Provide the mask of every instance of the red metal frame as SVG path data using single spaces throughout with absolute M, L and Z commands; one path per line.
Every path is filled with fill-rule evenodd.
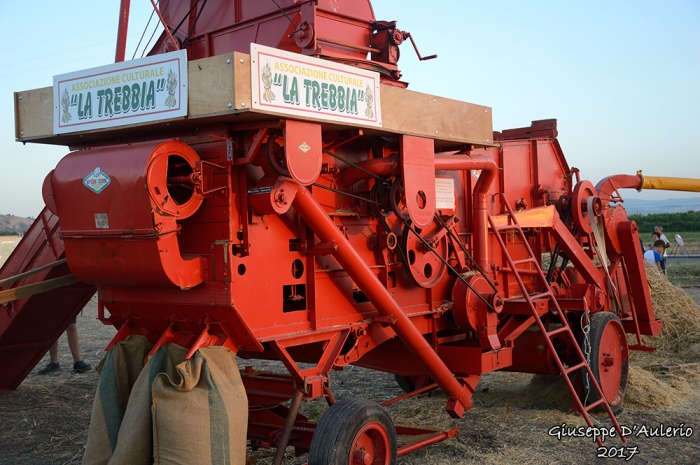
M 120 5 L 119 21 L 118 25 L 117 42 L 115 54 L 115 62 L 121 62 L 125 60 L 126 46 L 128 29 L 130 8 L 130 0 L 121 0 Z
M 39 347 L 45 351 L 96 285 L 100 320 L 119 329 L 110 346 L 131 334 L 145 335 L 157 348 L 172 342 L 188 347 L 188 358 L 201 347 L 221 344 L 246 359 L 281 359 L 290 375 L 261 374 L 247 369 L 243 376 L 250 408 L 248 434 L 253 447 L 291 446 L 308 452 L 315 425 L 297 413 L 300 401 L 322 397 L 332 404 L 331 370 L 353 364 L 405 376 L 429 377 L 448 395 L 447 412 L 457 418 L 472 406 L 472 395 L 483 373 L 496 370 L 561 373 L 587 367 L 576 341 L 578 328 L 566 319 L 587 312 L 618 311 L 627 332 L 656 335 L 661 328 L 650 301 L 636 231 L 612 193 L 633 181 L 610 177 L 595 188 L 567 164 L 556 137 L 556 120 L 547 120 L 493 135 L 497 145 L 436 154 L 433 140 L 400 134 L 385 139 L 357 130 L 340 131 L 332 125 L 272 118 L 238 124 L 207 126 L 205 121 L 172 134 L 144 134 L 141 141 L 104 141 L 68 154 L 47 178 L 43 191 L 48 207 L 61 218 L 61 230 L 48 209 L 40 217 L 50 231 L 41 234 L 52 261 L 65 254 L 70 270 L 82 281 Z M 204 10 L 184 1 L 158 11 L 166 30 L 151 54 L 186 46 L 190 60 L 248 48 L 251 41 L 377 70 L 398 86 L 397 47 L 404 35 L 393 23 L 376 21 L 369 1 L 335 0 L 268 2 L 209 0 Z M 436 209 L 434 175 L 454 181 L 454 207 Z M 86 190 L 82 179 L 98 166 L 113 182 L 98 195 Z M 593 258 L 603 254 L 592 227 L 602 222 L 609 266 L 597 266 Z M 456 434 L 452 429 L 400 449 L 400 455 Z M 0 312 L 0 350 L 11 351 L 1 345 L 14 332 Z M 40 349 L 13 370 L 21 377 L 42 354 Z M 307 158 L 287 148 L 308 141 L 315 149 Z M 126 29 L 120 22 L 116 60 L 123 59 Z M 546 279 L 542 273 L 541 256 L 548 253 L 555 259 Z M 518 216 L 517 234 L 501 225 Z M 120 15 L 126 22 L 129 0 L 123 0 Z M 435 263 L 451 271 L 433 274 Z M 34 254 L 22 245 L 18 257 Z M 292 169 L 280 174 L 279 160 Z M 417 260 L 427 253 L 439 260 Z M 545 341 L 548 350 L 532 350 Z M 591 410 L 575 399 L 584 414 Z M 45 263 L 35 259 L 29 268 Z

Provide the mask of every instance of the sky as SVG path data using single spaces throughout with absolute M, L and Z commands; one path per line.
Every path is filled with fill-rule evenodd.
M 633 174 L 641 169 L 646 175 L 700 178 L 700 150 L 697 139 L 700 116 L 700 1 L 600 0 L 521 1 L 513 0 L 470 1 L 376 0 L 372 3 L 377 20 L 396 20 L 400 29 L 411 32 L 423 56 L 438 54 L 438 59 L 419 62 L 409 42 L 404 43 L 399 66 L 412 90 L 492 107 L 494 130 L 528 126 L 534 120 L 558 118 L 559 140 L 570 166 L 580 168 L 582 177 L 595 183 L 607 175 L 622 173 Z M 42 210 L 41 187 L 44 177 L 69 150 L 65 147 L 17 143 L 14 138 L 14 113 L 13 92 L 51 86 L 54 75 L 105 65 L 114 62 L 119 0 L 42 0 L 30 3 L 0 0 L 0 26 L 5 38 L 0 47 L 0 215 L 35 216 Z M 133 0 L 126 57 L 132 57 L 152 11 L 150 0 Z M 699 194 L 643 190 L 642 194 L 633 190 L 622 194 L 637 199 L 661 199 L 695 196 Z M 153 29 L 153 21 L 145 40 Z

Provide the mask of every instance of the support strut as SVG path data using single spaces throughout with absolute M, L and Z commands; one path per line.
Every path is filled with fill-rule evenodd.
M 322 242 L 335 241 L 339 248 L 332 254 L 369 299 L 379 313 L 393 321 L 393 329 L 427 372 L 437 383 L 445 393 L 452 397 L 448 403 L 447 411 L 452 417 L 460 418 L 472 404 L 472 391 L 456 379 L 442 360 L 402 310 L 390 294 L 310 193 L 302 186 L 294 185 L 296 192 L 293 207 Z

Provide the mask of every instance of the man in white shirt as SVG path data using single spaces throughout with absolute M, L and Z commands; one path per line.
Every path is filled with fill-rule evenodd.
M 665 244 L 662 240 L 658 240 L 654 242 L 654 243 L 652 248 L 644 253 L 644 259 L 657 269 L 660 274 L 665 274 L 665 271 L 662 267 L 662 258 L 661 254 L 663 253 Z

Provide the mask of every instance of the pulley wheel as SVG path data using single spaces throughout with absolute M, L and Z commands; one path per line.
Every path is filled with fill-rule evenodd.
M 606 223 L 605 232 L 606 241 L 617 254 L 622 253 L 622 244 L 617 233 L 619 230 L 619 224 L 623 222 L 629 221 L 629 219 L 626 211 L 622 205 L 619 204 L 613 208 L 610 208 L 610 214 L 605 219 Z
M 279 142 L 282 139 L 280 130 L 275 130 L 269 135 L 265 150 L 268 163 L 274 172 L 280 176 L 291 177 L 287 164 L 287 161 L 284 148 Z
M 406 201 L 402 178 L 397 177 L 391 185 L 389 193 L 389 202 L 392 210 L 396 215 L 396 216 L 404 221 L 408 221 L 410 218 Z
M 406 225 L 402 236 L 403 242 L 402 244 L 406 261 L 405 265 L 409 273 L 417 285 L 426 288 L 434 287 L 441 279 L 447 270 L 447 266 L 438 256 L 448 259 L 448 243 L 447 236 L 444 235 L 431 246 L 434 250 L 430 250 L 420 238 Z M 430 238 L 434 233 L 439 232 L 441 226 L 433 222 L 428 229 L 419 232 L 423 238 L 430 242 Z
M 372 209 L 376 216 L 380 216 L 386 217 L 391 216 L 392 212 L 388 199 L 390 191 L 390 187 L 388 183 L 377 181 L 370 190 L 370 200 L 377 203 L 370 204 Z
M 629 358 L 627 341 L 623 327 L 616 314 L 609 312 L 600 312 L 591 316 L 589 337 L 590 343 L 590 367 L 593 375 L 598 382 L 613 412 L 617 412 L 622 405 L 627 385 L 629 370 Z M 583 395 L 586 404 L 590 404 L 600 399 L 594 387 L 589 381 L 587 373 L 584 368 L 582 372 L 583 386 Z M 602 406 L 596 410 L 604 410 Z
M 460 328 L 465 331 L 476 331 L 479 327 L 477 320 L 477 306 L 484 304 L 477 294 L 487 296 L 494 292 L 492 288 L 483 276 L 476 274 L 465 278 L 469 285 L 468 287 L 461 279 L 457 279 L 453 285 L 452 296 L 452 300 L 453 304 L 452 311 L 455 321 Z
M 594 185 L 589 181 L 585 180 L 577 183 L 573 191 L 571 209 L 573 221 L 580 233 L 591 234 L 593 230 L 590 218 L 591 213 L 587 211 L 587 203 L 589 198 L 596 196 L 596 191 Z

